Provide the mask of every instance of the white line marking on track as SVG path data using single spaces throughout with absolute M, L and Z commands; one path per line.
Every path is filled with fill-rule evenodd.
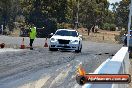
M 45 77 L 40 79 L 32 82 L 19 87 L 17 88 L 42 88 L 42 87 L 50 77 L 51 76 L 47 76 Z
M 17 49 L 9 48 L 3 48 L 5 49 L 0 49 L 0 53 L 11 52 L 23 51 L 21 49 Z

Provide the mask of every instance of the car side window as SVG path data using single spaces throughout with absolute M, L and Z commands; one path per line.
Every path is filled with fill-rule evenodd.
M 78 37 L 78 33 L 75 31 L 74 33 L 73 31 L 73 36 L 76 37 Z

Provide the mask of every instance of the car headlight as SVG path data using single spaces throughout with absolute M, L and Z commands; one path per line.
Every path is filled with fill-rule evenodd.
M 52 42 L 56 42 L 56 39 L 55 38 L 51 38 L 50 41 Z
M 76 40 L 74 40 L 70 42 L 74 43 L 78 43 L 80 41 Z
M 51 41 L 55 41 L 55 38 L 51 38 Z
M 78 42 L 78 40 L 73 41 L 76 42 Z

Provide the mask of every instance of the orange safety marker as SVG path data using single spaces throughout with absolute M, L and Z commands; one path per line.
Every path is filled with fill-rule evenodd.
M 25 49 L 24 41 L 24 37 L 22 40 L 22 45 L 21 43 L 20 49 Z
M 47 38 L 46 38 L 45 42 L 44 47 L 48 47 Z
M 77 73 L 76 80 L 79 85 L 84 85 L 85 84 L 87 79 L 86 80 L 85 74 L 86 76 L 86 72 L 83 68 L 81 64 L 80 64 L 77 70 L 78 72 Z
M 79 65 L 78 70 L 79 75 L 81 76 L 85 76 L 86 74 L 86 72 L 82 66 L 83 65 Z
M 0 45 L 1 48 L 4 48 L 5 46 L 4 42 L 3 44 L 2 42 Z

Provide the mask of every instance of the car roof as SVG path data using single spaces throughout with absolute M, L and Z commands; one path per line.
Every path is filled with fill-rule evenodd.
M 58 29 L 57 31 L 63 30 L 72 31 L 77 31 L 73 29 Z

